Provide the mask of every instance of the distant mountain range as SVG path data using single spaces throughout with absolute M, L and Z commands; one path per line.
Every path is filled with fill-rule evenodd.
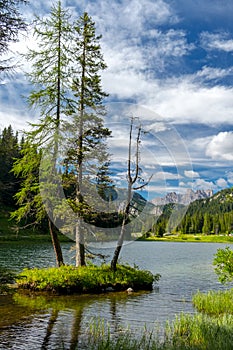
M 210 190 L 201 190 L 193 191 L 192 189 L 188 189 L 184 194 L 180 194 L 175 192 L 171 192 L 167 194 L 163 197 L 158 197 L 151 200 L 151 203 L 155 205 L 155 206 L 159 206 L 171 203 L 175 203 L 180 204 L 187 205 L 196 200 L 202 199 L 209 198 L 213 196 L 213 191 L 209 189 Z
M 162 205 L 155 206 L 155 211 L 157 215 L 160 214 L 158 219 L 150 231 L 152 235 L 157 235 L 161 236 L 167 232 L 214 234 L 233 234 L 233 187 L 231 187 L 220 191 L 212 195 L 212 191 L 188 191 L 184 196 L 178 196 L 173 193 L 168 195 L 163 198 Z M 180 202 L 189 203 L 187 208 Z M 165 203 L 165 200 L 169 202 Z M 159 212 L 160 209 L 161 215 Z

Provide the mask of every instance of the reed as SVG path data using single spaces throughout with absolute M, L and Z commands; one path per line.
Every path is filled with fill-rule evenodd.
M 233 315 L 233 289 L 229 289 L 231 290 L 221 291 L 209 291 L 208 293 L 204 293 L 198 292 L 194 295 L 192 301 L 195 308 L 200 312 L 207 313 L 205 314 L 217 316 L 225 313 Z
M 108 328 L 104 324 L 104 322 L 96 323 L 90 325 L 87 331 L 88 335 L 86 345 L 88 349 L 93 350 L 167 350 L 233 350 L 233 315 L 225 315 L 219 318 L 212 318 L 206 315 L 199 314 L 195 315 L 190 315 L 180 314 L 173 322 L 167 323 L 163 341 L 158 335 L 158 329 L 153 332 L 143 332 L 139 335 L 135 335 L 128 329 L 125 331 L 118 334 L 112 335 Z

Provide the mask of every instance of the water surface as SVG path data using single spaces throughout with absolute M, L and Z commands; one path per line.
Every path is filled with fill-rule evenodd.
M 134 242 L 124 246 L 122 252 L 120 261 L 132 265 L 136 265 L 143 269 L 147 269 L 154 273 L 160 273 L 162 277 L 155 286 L 152 292 L 127 294 L 127 293 L 113 293 L 97 295 L 75 296 L 55 296 L 51 297 L 26 295 L 17 295 L 13 298 L 0 296 L 0 349 L 28 349 L 33 350 L 44 349 L 53 350 L 82 348 L 82 336 L 92 320 L 103 319 L 109 323 L 111 332 L 117 332 L 129 326 L 136 335 L 141 328 L 153 329 L 155 324 L 163 326 L 168 319 L 172 320 L 179 312 L 194 313 L 191 301 L 192 295 L 198 290 L 203 291 L 223 289 L 222 285 L 218 282 L 212 266 L 213 256 L 219 248 L 225 248 L 226 244 L 201 243 L 145 242 Z M 55 262 L 53 250 L 49 243 L 34 244 L 12 243 L 5 243 L 0 245 L 0 265 L 6 266 L 18 271 L 26 267 L 36 267 L 53 266 Z M 74 263 L 74 252 L 70 251 L 71 244 L 63 243 L 63 249 L 66 263 Z M 100 252 L 111 257 L 113 251 L 111 244 L 109 249 L 104 245 L 99 244 L 91 249 Z

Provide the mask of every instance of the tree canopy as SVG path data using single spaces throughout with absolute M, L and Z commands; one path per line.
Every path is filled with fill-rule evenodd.
M 9 46 L 12 42 L 16 42 L 18 39 L 19 32 L 26 29 L 26 23 L 21 14 L 20 9 L 20 5 L 28 3 L 28 0 L 0 0 L 0 57 L 9 52 Z M 13 67 L 7 59 L 2 59 L 0 62 L 0 72 L 7 71 Z

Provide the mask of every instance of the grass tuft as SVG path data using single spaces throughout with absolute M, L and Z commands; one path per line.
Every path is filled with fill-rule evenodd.
M 210 315 L 218 316 L 219 315 L 228 313 L 233 315 L 233 289 L 229 289 L 231 290 L 221 291 L 210 291 L 207 293 L 203 293 L 199 292 L 194 295 L 192 300 L 195 307 L 199 312 L 202 312 L 207 314 Z
M 171 323 L 167 323 L 165 331 L 164 339 L 159 338 L 158 333 L 145 332 L 136 336 L 129 329 L 116 335 L 110 333 L 109 328 L 102 322 L 98 322 L 90 325 L 87 331 L 87 348 L 91 350 L 139 350 L 223 350 L 232 350 L 233 346 L 233 316 L 229 315 L 226 315 L 220 318 L 212 318 L 202 314 L 194 315 L 188 315 L 182 314 Z

